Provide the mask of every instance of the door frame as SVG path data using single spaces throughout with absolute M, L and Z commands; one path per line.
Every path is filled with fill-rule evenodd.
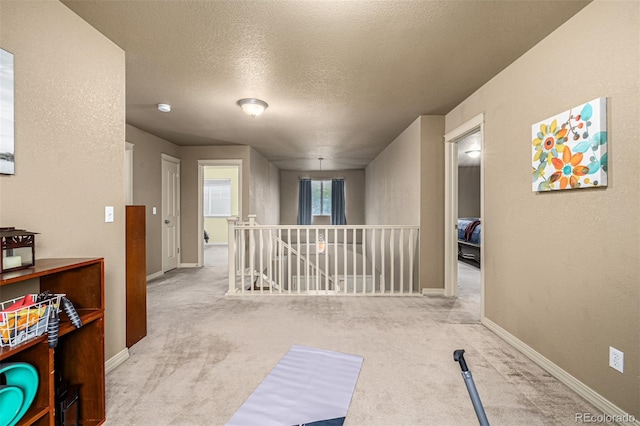
M 133 164 L 134 144 L 127 141 L 125 141 L 125 205 L 133 205 Z
M 201 244 L 204 233 L 203 195 L 204 181 L 204 167 L 211 166 L 219 166 L 223 167 L 238 166 L 238 217 L 242 219 L 242 209 L 243 187 L 242 173 L 243 161 L 242 159 L 220 159 L 218 160 L 198 160 L 198 245 L 198 266 L 204 266 L 204 245 Z
M 161 185 L 162 189 L 161 198 L 162 205 L 161 210 L 161 220 L 165 215 L 165 195 L 167 190 L 164 177 L 164 161 L 170 162 L 177 165 L 177 175 L 178 181 L 176 198 L 177 208 L 176 238 L 177 260 L 177 268 L 181 268 L 181 209 L 181 168 L 180 159 L 167 154 L 161 153 Z M 162 240 L 162 273 L 166 272 L 167 268 L 165 260 L 166 246 L 166 242 L 164 236 L 164 229 L 161 221 Z
M 481 139 L 480 144 L 482 154 L 480 160 L 480 215 L 483 221 L 482 226 L 482 235 L 480 247 L 481 258 L 480 265 L 481 272 L 480 295 L 480 319 L 484 320 L 485 305 L 484 301 L 485 285 L 485 252 L 486 228 L 484 220 L 484 114 L 481 113 L 444 135 L 445 151 L 445 279 L 444 296 L 449 297 L 457 297 L 458 283 L 457 241 L 458 199 L 458 141 L 472 133 L 480 132 Z

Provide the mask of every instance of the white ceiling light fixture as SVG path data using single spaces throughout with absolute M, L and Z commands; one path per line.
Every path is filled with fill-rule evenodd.
M 465 152 L 469 157 L 474 158 L 478 158 L 480 155 L 481 154 L 481 150 L 479 149 L 474 149 L 466 151 Z
M 161 104 L 157 104 L 157 106 L 158 110 L 162 112 L 167 113 L 171 111 L 171 107 L 169 104 L 159 103 Z
M 253 98 L 247 98 L 243 99 L 240 99 L 237 103 L 242 109 L 245 113 L 253 117 L 261 115 L 269 105 L 267 103 L 259 99 Z

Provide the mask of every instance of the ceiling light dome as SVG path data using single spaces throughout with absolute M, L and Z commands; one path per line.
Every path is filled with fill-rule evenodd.
M 170 112 L 171 110 L 171 106 L 168 104 L 161 103 L 156 105 L 159 111 L 164 112 Z
M 473 150 L 465 151 L 465 152 L 468 156 L 472 158 L 476 158 L 480 156 L 481 152 L 481 150 L 479 149 L 471 149 Z
M 253 117 L 257 116 L 262 114 L 268 106 L 268 104 L 260 99 L 252 98 L 247 98 L 243 99 L 240 99 L 237 103 L 242 109 L 245 113 Z

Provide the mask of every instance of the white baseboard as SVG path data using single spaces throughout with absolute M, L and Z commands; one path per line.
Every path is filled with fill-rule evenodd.
M 488 318 L 484 317 L 481 323 L 501 338 L 518 350 L 575 392 L 593 405 L 605 415 L 610 417 L 616 424 L 640 426 L 640 421 L 599 394 L 561 368 Z M 614 421 L 617 419 L 628 419 L 633 421 Z
M 160 277 L 163 276 L 164 273 L 162 271 L 158 271 L 146 277 L 147 281 L 151 281 L 152 280 Z
M 180 263 L 180 268 L 195 268 L 199 266 L 197 263 Z
M 427 296 L 444 296 L 444 289 L 442 288 L 423 288 L 422 291 L 422 295 Z
M 129 358 L 129 351 L 127 347 L 105 362 L 105 373 L 108 373 L 113 370 L 120 365 Z

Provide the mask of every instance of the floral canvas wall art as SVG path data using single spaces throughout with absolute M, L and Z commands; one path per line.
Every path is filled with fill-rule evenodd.
M 602 97 L 593 100 L 535 124 L 532 127 L 532 159 L 533 191 L 546 191 L 595 187 L 603 187 L 607 185 L 607 151 L 606 98 Z

